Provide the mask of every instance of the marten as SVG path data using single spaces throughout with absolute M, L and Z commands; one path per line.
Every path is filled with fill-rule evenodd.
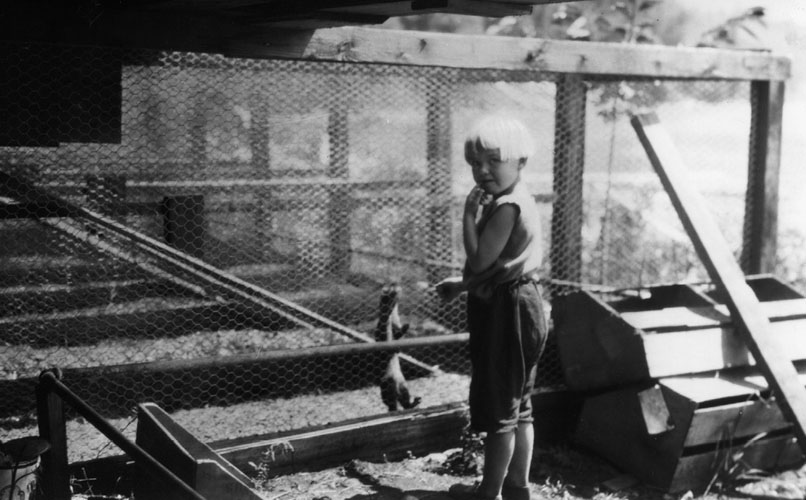
M 401 324 L 398 309 L 399 298 L 401 291 L 401 287 L 396 283 L 390 283 L 382 288 L 381 292 L 378 322 L 374 331 L 374 337 L 376 341 L 382 341 L 397 340 L 404 336 L 409 330 L 409 324 Z
M 381 379 L 380 384 L 381 397 L 383 402 L 391 412 L 401 409 L 408 409 L 413 408 L 419 405 L 421 401 L 420 397 L 411 397 L 404 377 L 400 366 L 399 353 L 393 353 L 388 361 L 386 371 Z
M 399 352 L 393 352 L 388 360 L 386 369 L 380 380 L 381 399 L 390 411 L 413 408 L 420 404 L 422 398 L 418 397 L 411 398 L 406 381 L 401 369 Z M 379 342 L 397 340 L 403 337 L 409 331 L 409 324 L 402 324 L 399 317 L 398 306 L 401 288 L 396 282 L 383 287 L 381 292 L 378 322 L 374 332 L 375 340 Z

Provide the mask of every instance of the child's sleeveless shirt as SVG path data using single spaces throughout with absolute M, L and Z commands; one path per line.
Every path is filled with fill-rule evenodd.
M 466 263 L 463 274 L 463 279 L 469 293 L 482 298 L 489 298 L 497 286 L 508 282 L 512 282 L 537 271 L 542 261 L 542 240 L 539 214 L 536 203 L 523 182 L 517 181 L 511 189 L 499 195 L 483 208 L 482 213 L 476 224 L 480 235 L 485 225 L 497 208 L 506 204 L 514 204 L 520 211 L 509 238 L 497 260 L 489 268 L 475 274 Z

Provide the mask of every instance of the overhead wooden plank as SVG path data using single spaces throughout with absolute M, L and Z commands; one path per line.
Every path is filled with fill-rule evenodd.
M 240 14 L 248 13 L 258 19 L 259 24 L 266 25 L 287 25 L 306 26 L 310 20 L 323 19 L 328 18 L 336 22 L 332 26 L 358 24 L 363 19 L 362 25 L 380 24 L 390 17 L 394 17 L 438 13 L 445 13 L 491 17 L 518 16 L 531 14 L 532 8 L 528 3 L 482 1 L 476 0 L 417 0 L 413 1 L 404 1 L 368 3 L 354 2 L 334 3 L 320 9 L 313 9 L 304 6 L 289 10 L 288 4 L 273 4 L 256 6 L 239 10 Z
M 488 17 L 521 16 L 531 14 L 532 8 L 530 5 L 500 1 L 495 2 L 475 0 L 415 0 L 411 2 L 412 8 L 415 12 L 425 10 L 433 12 L 439 12 Z
M 784 346 L 777 343 L 772 336 L 769 319 L 765 315 L 733 255 L 707 208 L 700 194 L 693 189 L 686 176 L 687 170 L 672 141 L 654 113 L 633 116 L 631 121 L 680 218 L 712 280 L 726 292 L 732 319 L 742 339 L 747 345 L 770 386 L 775 391 L 781 411 L 793 425 L 799 446 L 806 452 L 806 389 L 799 383 L 794 365 L 785 354 Z
M 515 37 L 466 35 L 410 31 L 386 30 L 377 28 L 343 27 L 316 31 L 301 56 L 306 59 L 329 60 L 434 66 L 527 70 L 598 75 L 623 75 L 677 78 L 715 78 L 761 80 L 784 80 L 790 76 L 790 60 L 785 56 L 755 51 L 733 51 L 703 48 L 565 41 Z
M 394 12 L 405 4 L 412 4 L 411 0 L 305 0 L 293 2 L 266 2 L 266 0 L 148 0 L 149 8 L 160 9 L 185 10 L 191 9 L 222 10 L 255 6 L 280 4 L 275 9 L 280 11 L 285 10 L 295 10 L 316 11 L 320 10 L 352 7 L 372 9 L 380 13 Z M 565 0 L 474 0 L 475 3 L 488 5 L 492 7 L 498 4 L 509 5 L 513 4 L 524 6 L 558 3 Z M 433 6 L 457 3 L 456 0 L 439 0 L 431 2 Z
M 656 78 L 700 78 L 784 81 L 790 76 L 790 58 L 774 53 L 703 48 L 565 41 L 515 37 L 434 33 L 351 26 L 311 30 L 322 23 L 351 23 L 358 20 L 350 15 L 382 19 L 370 5 L 383 2 L 358 2 L 366 14 L 346 12 L 349 3 L 317 4 L 318 11 L 301 9 L 296 1 L 280 8 L 274 2 L 269 12 L 265 3 L 242 5 L 242 9 L 264 9 L 251 16 L 227 10 L 227 15 L 217 14 L 215 8 L 204 8 L 195 2 L 186 9 L 132 8 L 100 9 L 91 26 L 78 10 L 54 3 L 47 9 L 21 3 L 8 6 L 8 15 L 0 16 L 0 39 L 35 42 L 210 52 L 258 58 L 297 58 L 318 60 L 478 68 L 531 70 L 609 76 L 629 75 Z M 489 9 L 517 11 L 524 1 L 489 2 Z M 329 12 L 323 9 L 335 9 L 343 12 Z

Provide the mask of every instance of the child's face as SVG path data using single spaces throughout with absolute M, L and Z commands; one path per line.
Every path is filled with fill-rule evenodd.
M 467 159 L 472 169 L 473 176 L 476 184 L 489 194 L 495 195 L 504 191 L 510 187 L 518 180 L 521 167 L 524 165 L 522 159 L 512 159 L 505 161 L 501 160 L 499 149 L 495 149 L 480 149 Z

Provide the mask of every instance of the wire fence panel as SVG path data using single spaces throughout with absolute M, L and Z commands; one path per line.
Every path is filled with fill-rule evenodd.
M 466 331 L 463 299 L 442 304 L 432 286 L 439 280 L 462 271 L 461 219 L 463 200 L 473 182 L 461 145 L 469 123 L 482 112 L 508 111 L 526 122 L 540 145 L 523 174 L 543 213 L 545 298 L 585 286 L 610 290 L 708 278 L 629 124 L 628 113 L 651 106 L 669 128 L 738 257 L 741 247 L 750 119 L 749 82 L 599 81 L 535 71 L 471 70 L 296 61 L 229 59 L 208 54 L 128 52 L 94 49 L 77 92 L 54 100 L 90 107 L 104 104 L 85 91 L 111 61 L 121 61 L 119 138 L 89 143 L 84 128 L 115 129 L 117 122 L 44 124 L 36 100 L 15 110 L 25 140 L 0 146 L 0 168 L 3 178 L 0 260 L 0 387 L 0 439 L 31 432 L 35 425 L 33 388 L 42 369 L 61 367 L 65 383 L 131 436 L 134 405 L 156 401 L 204 441 L 300 428 L 386 412 L 377 386 L 390 354 L 354 348 L 386 335 L 382 304 L 397 303 L 391 322 L 409 325 L 405 338 L 444 337 Z M 448 342 L 407 350 L 403 367 L 412 392 L 427 406 L 465 400 L 470 370 L 464 343 Z M 112 446 L 76 418 L 67 427 L 72 462 L 116 452 Z M 555 342 L 549 341 L 537 382 L 543 390 L 564 385 Z M 74 60 L 70 49 L 26 47 L 30 50 Z M 7 57 L 8 70 L 22 72 L 22 62 Z

